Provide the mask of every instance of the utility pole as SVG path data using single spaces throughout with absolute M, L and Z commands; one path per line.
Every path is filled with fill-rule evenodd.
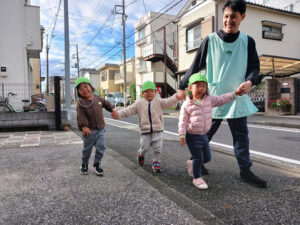
M 70 117 L 70 96 L 71 98 L 70 91 L 70 62 L 69 35 L 69 28 L 68 9 L 68 0 L 64 0 L 64 24 L 65 50 L 65 100 L 67 115 L 69 121 Z
M 159 31 L 163 30 L 163 47 L 164 63 L 164 93 L 163 97 L 167 97 L 167 61 L 166 44 L 166 28 L 165 26 L 163 27 L 162 28 L 157 31 Z
M 165 98 L 167 98 L 168 97 L 167 92 L 167 75 L 166 77 L 167 71 L 167 60 L 166 45 L 166 28 L 164 25 L 163 29 L 164 43 L 164 51 L 163 49 L 164 53 L 164 86 Z
M 49 64 L 48 57 L 49 53 L 48 38 L 48 33 L 46 36 L 46 94 L 48 97 L 49 93 Z
M 124 81 L 124 107 L 126 107 L 127 103 L 127 95 L 126 91 L 127 83 L 126 64 L 126 47 L 125 30 L 125 23 L 126 19 L 125 8 L 125 0 L 122 0 L 122 5 L 115 5 L 115 8 L 114 13 L 117 14 L 121 14 L 122 16 L 123 35 L 123 63 Z M 116 9 L 116 7 L 122 7 L 122 13 L 118 13 Z

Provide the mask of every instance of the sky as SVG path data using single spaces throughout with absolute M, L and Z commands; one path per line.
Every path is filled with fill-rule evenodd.
M 77 69 L 75 68 L 76 58 L 76 45 L 78 45 L 79 61 L 80 68 L 94 68 L 98 69 L 106 63 L 121 63 L 123 59 L 122 44 L 122 22 L 121 15 L 112 13 L 116 5 L 121 5 L 123 0 L 68 0 L 69 22 L 70 58 L 71 76 L 77 76 Z M 45 32 L 43 41 L 44 45 L 41 54 L 41 73 L 42 77 L 46 77 L 46 46 L 48 35 L 49 57 L 49 76 L 64 76 L 64 70 L 64 0 L 31 0 L 32 5 L 40 6 L 40 24 L 45 28 Z M 125 12 L 127 16 L 126 23 L 126 47 L 127 45 L 126 56 L 127 59 L 134 57 L 134 35 L 132 35 L 134 31 L 134 23 L 150 11 L 157 12 L 163 12 L 169 10 L 165 13 L 176 15 L 184 6 L 189 1 L 185 0 L 125 0 Z M 121 7 L 117 7 L 117 11 L 121 13 Z M 60 1 L 61 3 L 60 7 L 58 11 Z

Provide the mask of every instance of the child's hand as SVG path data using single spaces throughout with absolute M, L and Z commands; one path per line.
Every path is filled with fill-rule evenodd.
M 177 100 L 185 100 L 186 96 L 186 94 L 184 90 L 179 90 L 181 89 L 177 90 L 176 96 Z
M 186 142 L 185 138 L 180 138 L 180 145 L 183 146 L 184 146 Z
M 239 96 L 242 96 L 244 92 L 244 90 L 239 88 L 235 90 L 234 93 Z
M 113 117 L 111 118 L 118 119 L 118 114 L 116 110 L 113 110 L 111 114 L 112 116 Z
M 89 128 L 88 127 L 84 127 L 83 130 L 83 136 L 91 135 L 91 132 Z

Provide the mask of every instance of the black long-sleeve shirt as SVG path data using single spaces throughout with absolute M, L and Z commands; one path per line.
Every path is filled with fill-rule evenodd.
M 209 39 L 207 36 L 202 42 L 197 52 L 193 62 L 189 69 L 188 70 L 185 74 L 179 85 L 179 89 L 183 90 L 187 87 L 189 78 L 192 74 L 199 72 L 202 69 L 206 68 L 206 59 L 208 47 L 208 43 Z M 250 80 L 253 84 L 256 80 L 259 74 L 260 68 L 259 70 L 260 65 L 255 45 L 255 42 L 253 38 L 248 35 L 248 55 L 247 70 L 245 76 L 245 80 L 248 81 Z M 224 30 L 219 30 L 218 32 L 217 30 L 217 35 L 225 42 L 230 43 L 234 42 L 238 37 L 240 32 L 238 31 L 237 33 L 233 34 L 228 34 L 223 31 Z

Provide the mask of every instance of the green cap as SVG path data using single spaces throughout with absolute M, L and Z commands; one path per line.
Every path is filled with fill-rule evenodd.
M 91 84 L 89 79 L 85 77 L 80 77 L 75 81 L 75 85 L 76 89 L 78 85 L 79 86 L 82 82 L 83 83 Z
M 196 73 L 192 75 L 191 76 L 189 79 L 189 85 L 190 85 L 196 82 L 201 81 L 208 83 L 206 82 L 208 82 L 206 76 L 202 74 L 198 73 Z
M 155 85 L 152 81 L 147 81 L 143 83 L 142 88 L 142 92 L 148 90 L 149 89 L 156 90 L 156 86 Z

